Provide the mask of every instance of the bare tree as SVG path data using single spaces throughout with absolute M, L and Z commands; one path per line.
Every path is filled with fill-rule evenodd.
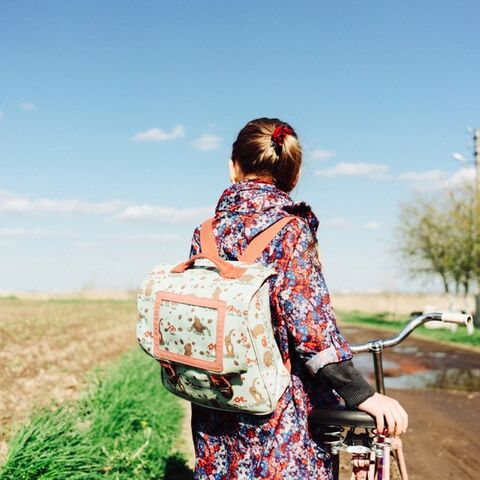
M 449 262 L 449 242 L 445 233 L 447 224 L 445 215 L 431 202 L 427 199 L 417 195 L 413 201 L 402 204 L 396 239 L 397 248 L 402 257 L 407 261 L 407 265 L 412 276 L 425 275 L 437 275 L 441 278 L 445 293 L 450 293 Z
M 461 294 L 466 298 L 475 283 L 480 288 L 480 216 L 478 212 L 479 201 L 475 202 L 476 191 L 471 183 L 467 182 L 459 187 L 440 190 L 429 196 L 417 194 L 412 200 L 401 205 L 398 225 L 396 231 L 396 247 L 401 256 L 406 262 L 408 269 L 413 276 L 423 275 L 440 277 L 445 293 L 450 293 L 457 296 Z M 477 298 L 477 319 L 479 307 Z
M 470 184 L 466 183 L 461 189 L 450 190 L 445 193 L 446 198 L 444 209 L 449 217 L 450 229 L 447 235 L 450 241 L 450 247 L 451 251 L 449 256 L 451 263 L 449 268 L 450 274 L 455 285 L 457 295 L 462 290 L 465 297 L 470 293 L 471 286 L 477 279 L 475 268 L 476 252 L 475 244 L 476 240 L 475 215 L 475 208 L 474 197 L 475 193 Z

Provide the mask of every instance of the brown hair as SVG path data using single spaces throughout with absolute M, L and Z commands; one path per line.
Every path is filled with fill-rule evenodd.
M 290 192 L 294 188 L 299 172 L 302 160 L 302 150 L 296 134 L 290 125 L 276 118 L 260 118 L 248 122 L 240 131 L 232 147 L 232 160 L 239 165 L 242 172 L 246 175 L 254 173 L 261 177 L 267 177 L 272 179 L 275 185 L 286 192 Z M 276 128 L 282 125 L 290 129 L 289 134 L 285 135 L 281 145 L 274 142 L 272 136 Z

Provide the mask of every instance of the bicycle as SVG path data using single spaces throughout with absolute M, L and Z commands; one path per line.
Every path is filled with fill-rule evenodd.
M 338 456 L 341 450 L 352 455 L 351 460 L 352 480 L 390 480 L 391 464 L 391 455 L 396 463 L 401 480 L 408 480 L 408 476 L 401 439 L 397 437 L 375 431 L 376 422 L 374 417 L 362 411 L 333 408 L 322 408 L 314 411 L 309 418 L 312 431 L 321 441 L 330 448 L 331 455 Z M 462 324 L 468 326 L 472 321 L 472 317 L 466 314 L 447 312 L 441 313 L 428 313 L 415 317 L 393 338 L 372 340 L 362 344 L 350 346 L 353 354 L 368 352 L 372 354 L 373 360 L 376 389 L 379 393 L 385 394 L 383 363 L 383 350 L 400 344 L 418 327 L 430 321 L 442 321 L 447 323 Z

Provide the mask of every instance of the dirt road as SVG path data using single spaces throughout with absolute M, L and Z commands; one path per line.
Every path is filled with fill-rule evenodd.
M 477 372 L 480 367 L 480 353 L 460 349 L 410 337 L 402 346 L 385 352 L 387 383 L 403 385 L 410 389 L 390 388 L 387 393 L 396 398 L 402 403 L 409 414 L 409 431 L 403 438 L 405 452 L 411 480 L 466 480 L 479 478 L 480 466 L 480 456 L 477 450 L 480 426 L 480 394 L 477 375 L 472 374 L 468 377 L 472 379 L 470 386 L 465 380 L 467 373 Z M 368 339 L 388 337 L 384 331 L 360 329 L 344 325 L 341 330 L 351 343 L 360 343 Z M 366 376 L 372 372 L 368 355 L 364 354 L 355 357 L 354 361 Z M 421 384 L 432 382 L 439 384 L 452 388 L 448 390 L 427 388 Z M 463 381 L 461 386 L 470 390 L 453 390 L 455 374 Z M 438 381 L 447 378 L 447 382 Z

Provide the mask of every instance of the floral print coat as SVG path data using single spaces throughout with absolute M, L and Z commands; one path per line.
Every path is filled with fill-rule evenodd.
M 319 479 L 332 480 L 337 478 L 337 466 L 323 446 L 314 441 L 308 427 L 307 417 L 313 407 L 337 404 L 340 398 L 321 380 L 314 378 L 315 373 L 326 364 L 352 359 L 350 348 L 338 329 L 316 249 L 311 247 L 319 221 L 305 202 L 294 203 L 290 196 L 268 181 L 257 179 L 250 179 L 232 185 L 225 189 L 216 206 L 213 226 L 220 257 L 234 261 L 245 249 L 252 238 L 279 219 L 292 214 L 298 217 L 287 224 L 263 252 L 257 261 L 274 267 L 278 274 L 270 278 L 270 298 L 274 333 L 284 361 L 290 360 L 292 368 L 291 382 L 272 414 L 265 416 L 217 411 L 192 404 L 192 431 L 196 456 L 195 479 L 224 480 L 282 479 L 289 480 Z M 201 252 L 198 226 L 193 235 L 190 256 Z

